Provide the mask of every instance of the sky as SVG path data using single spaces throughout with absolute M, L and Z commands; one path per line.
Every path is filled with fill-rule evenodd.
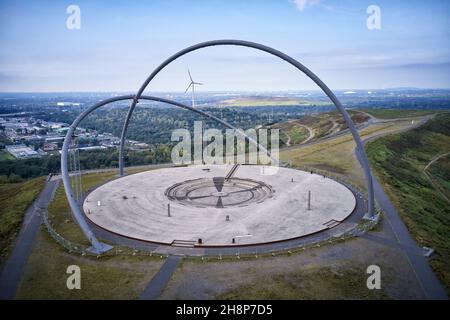
M 417 1 L 413 0 L 384 1 L 378 0 L 288 0 L 260 1 L 206 0 L 96 1 L 92 0 L 50 1 L 0 0 L 0 92 L 136 91 L 152 71 L 165 59 L 179 50 L 199 42 L 217 39 L 239 39 L 262 43 L 290 55 L 314 72 L 332 89 L 379 89 L 405 87 L 432 88 L 450 88 L 450 0 Z M 313 82 L 293 67 L 271 55 L 247 48 L 224 46 L 205 49 L 188 54 L 167 67 L 152 82 L 145 92 L 158 91 L 183 92 L 189 83 L 187 69 L 191 71 L 195 81 L 203 82 L 198 91 L 244 91 L 317 90 Z M 67 29 L 67 21 L 71 14 L 66 11 L 71 4 L 80 8 L 80 29 Z M 380 8 L 380 29 L 369 29 L 366 22 L 373 14 L 366 11 L 371 4 Z

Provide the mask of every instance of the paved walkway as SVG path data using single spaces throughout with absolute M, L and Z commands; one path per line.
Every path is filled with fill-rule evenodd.
M 19 234 L 16 240 L 13 250 L 5 264 L 0 277 L 0 300 L 9 300 L 14 299 L 25 266 L 27 262 L 33 246 L 34 241 L 42 221 L 40 214 L 41 211 L 46 209 L 49 203 L 52 199 L 60 181 L 59 179 L 57 180 L 52 180 L 47 182 L 43 190 L 33 204 L 27 211 Z
M 449 299 L 444 287 L 431 268 L 427 257 L 423 254 L 417 254 L 424 251 L 417 244 L 410 234 L 406 226 L 401 219 L 397 211 L 393 205 L 379 182 L 375 176 L 373 176 L 374 194 L 377 201 L 384 213 L 389 225 L 393 232 L 396 238 L 396 244 L 403 250 L 407 257 L 419 283 L 425 295 L 429 299 Z M 427 116 L 410 127 L 400 131 L 405 131 L 413 129 L 426 123 L 433 116 Z M 364 144 L 379 137 L 380 136 L 374 136 L 367 139 L 363 140 Z M 360 155 L 355 149 L 356 156 L 359 160 Z
M 384 213 L 389 225 L 394 233 L 400 248 L 402 248 L 408 259 L 420 285 L 424 292 L 425 296 L 429 299 L 448 299 L 445 289 L 436 276 L 430 266 L 427 257 L 423 254 L 416 254 L 423 248 L 420 248 L 410 234 L 407 228 L 376 178 L 374 176 L 374 192 L 377 200 Z
M 153 277 L 140 297 L 141 300 L 156 300 L 160 295 L 165 288 L 170 279 L 172 275 L 175 271 L 182 259 L 182 256 L 174 255 L 170 255 L 161 267 L 157 274 Z

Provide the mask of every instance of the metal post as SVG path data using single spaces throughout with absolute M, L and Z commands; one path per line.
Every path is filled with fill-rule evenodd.
M 77 153 L 78 167 L 78 173 L 77 171 L 79 181 L 78 186 L 79 184 L 79 197 L 80 205 L 82 205 L 83 197 L 83 192 L 82 175 L 81 169 L 80 154 L 79 149 L 77 149 Z
M 308 190 L 308 210 L 311 210 L 311 190 Z
M 167 205 L 168 218 L 169 217 L 171 217 L 170 204 L 169 202 Z

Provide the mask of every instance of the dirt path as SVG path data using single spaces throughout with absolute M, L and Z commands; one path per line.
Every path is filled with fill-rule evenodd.
M 432 185 L 437 192 L 445 199 L 450 203 L 450 200 L 445 193 L 441 190 L 440 186 L 436 183 L 432 177 L 432 175 L 427 172 L 428 168 L 434 163 L 438 160 L 450 154 L 450 152 L 447 152 L 447 153 L 436 155 L 438 156 L 433 157 L 433 159 L 427 164 L 423 170 L 423 172 L 426 177 Z
M 306 143 L 315 137 L 315 133 L 313 129 L 311 127 L 304 125 L 299 125 L 307 129 L 309 133 L 309 137 L 303 141 L 302 140 L 302 144 Z

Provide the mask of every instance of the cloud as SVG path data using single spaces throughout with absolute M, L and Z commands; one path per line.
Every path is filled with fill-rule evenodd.
M 294 3 L 299 11 L 303 11 L 306 7 L 311 6 L 312 6 L 316 5 L 320 3 L 320 0 L 290 0 L 290 2 Z

